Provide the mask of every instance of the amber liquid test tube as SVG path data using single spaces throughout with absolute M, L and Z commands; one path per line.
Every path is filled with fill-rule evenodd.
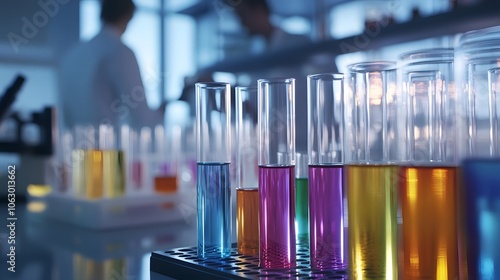
M 257 161 L 258 157 L 257 111 L 257 87 L 236 87 L 235 91 L 236 99 L 236 137 L 235 141 L 236 157 L 236 176 L 237 218 L 236 222 L 237 228 L 237 236 L 238 252 L 243 255 L 257 256 L 259 253 L 259 205 L 258 182 L 258 166 Z
M 401 141 L 405 147 L 402 153 L 399 188 L 401 205 L 403 250 L 402 277 L 406 279 L 458 279 L 457 198 L 457 172 L 458 160 L 455 147 L 457 135 L 455 112 L 456 98 L 453 85 L 454 53 L 453 49 L 427 49 L 404 54 L 400 58 L 401 81 L 405 116 L 405 141 Z

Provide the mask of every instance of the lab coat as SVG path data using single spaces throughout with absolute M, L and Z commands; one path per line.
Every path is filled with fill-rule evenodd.
M 63 125 L 69 129 L 77 125 L 98 125 L 102 123 L 107 123 L 115 125 L 127 124 L 133 127 L 150 126 L 163 123 L 163 112 L 152 110 L 148 107 L 144 88 L 136 58 L 132 50 L 121 41 L 119 33 L 113 27 L 105 25 L 97 35 L 89 41 L 81 43 L 64 57 L 60 65 L 60 106 Z

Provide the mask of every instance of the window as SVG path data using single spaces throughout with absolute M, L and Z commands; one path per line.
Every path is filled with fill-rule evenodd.
M 193 45 L 195 24 L 191 18 L 173 13 L 173 9 L 177 9 L 179 1 L 149 0 L 135 0 L 137 10 L 122 39 L 136 54 L 150 107 L 155 108 L 160 104 L 162 99 L 175 100 L 180 96 L 183 84 L 184 76 L 192 74 L 195 68 Z M 96 0 L 80 0 L 80 40 L 88 40 L 97 34 L 100 28 L 99 9 L 100 2 Z

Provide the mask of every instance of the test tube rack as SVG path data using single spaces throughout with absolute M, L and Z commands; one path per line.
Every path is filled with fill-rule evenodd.
M 307 246 L 301 245 L 297 246 L 297 255 L 296 267 L 291 269 L 266 269 L 259 267 L 259 260 L 258 256 L 245 256 L 238 253 L 236 244 L 233 244 L 230 256 L 222 260 L 200 259 L 197 255 L 197 247 L 188 247 L 173 249 L 165 251 L 157 251 L 153 252 L 150 258 L 150 271 L 177 279 L 259 279 L 263 278 L 270 279 L 348 279 L 347 271 L 315 271 L 311 269 L 309 259 L 309 251 Z

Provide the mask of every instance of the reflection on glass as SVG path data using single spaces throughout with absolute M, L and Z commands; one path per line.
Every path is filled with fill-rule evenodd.
M 110 259 L 102 261 L 98 261 L 91 259 L 79 254 L 73 254 L 73 280 L 98 280 L 121 279 L 127 279 L 129 276 L 127 272 L 127 259 Z

